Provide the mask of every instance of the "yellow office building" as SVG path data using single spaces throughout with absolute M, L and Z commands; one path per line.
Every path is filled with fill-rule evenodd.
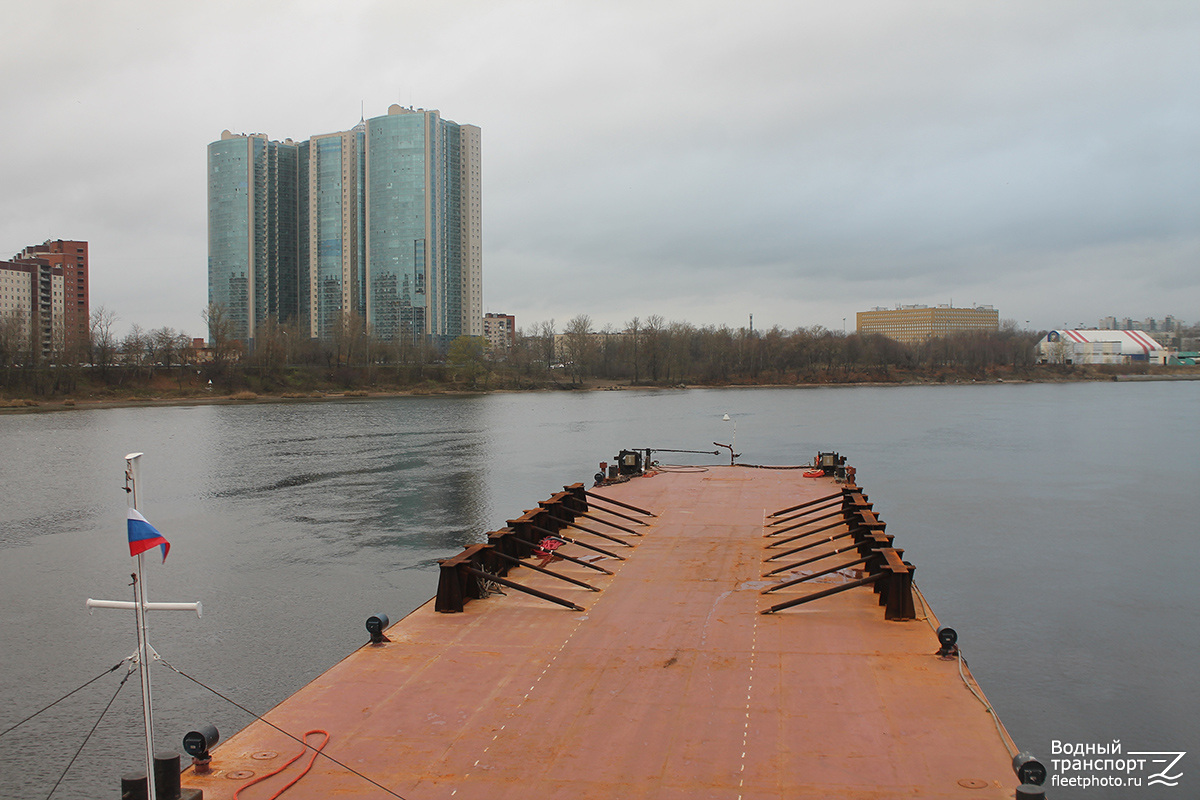
M 907 305 L 891 309 L 877 307 L 869 311 L 858 312 L 856 316 L 857 331 L 861 334 L 877 333 L 904 343 L 916 343 L 932 337 L 938 337 L 964 331 L 997 331 L 999 327 L 998 311 L 990 306 L 963 308 L 946 305 L 935 306 Z

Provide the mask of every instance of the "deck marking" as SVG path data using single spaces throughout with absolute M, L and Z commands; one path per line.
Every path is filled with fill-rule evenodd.
M 508 714 L 504 723 L 500 726 L 499 731 L 504 731 L 507 727 L 507 720 L 512 719 L 522 708 L 536 688 L 537 684 L 549 669 L 551 665 L 547 663 L 542 672 L 520 701 Z M 558 653 L 562 652 L 581 626 L 586 617 L 579 619 L 555 652 L 550 661 L 556 660 Z M 460 777 L 460 783 L 465 783 L 472 775 L 473 771 L 467 771 Z M 487 753 L 490 749 L 490 744 L 481 751 L 481 755 Z M 474 761 L 472 769 L 480 764 L 481 759 Z M 457 794 L 457 787 L 450 793 L 451 797 Z M 491 741 L 496 741 L 499 736 L 498 732 Z M 599 598 L 596 602 L 600 602 Z
M 742 764 L 738 769 L 738 800 L 743 800 L 742 790 L 746 783 L 745 773 L 746 769 L 746 744 L 750 739 L 750 694 L 754 689 L 754 663 L 757 656 L 758 636 L 758 616 L 757 609 L 754 615 L 754 624 L 750 629 L 750 678 L 749 683 L 746 687 L 746 720 L 742 727 Z M 767 529 L 767 509 L 762 509 L 762 528 Z
M 743 800 L 743 795 L 741 791 L 744 786 L 745 780 L 744 775 L 747 764 L 748 742 L 752 711 L 751 706 L 754 685 L 755 669 L 757 657 L 758 614 L 754 613 L 753 617 L 749 667 L 747 679 L 747 686 L 745 712 L 745 718 L 743 726 L 742 745 L 742 750 L 739 769 L 739 787 L 738 800 Z

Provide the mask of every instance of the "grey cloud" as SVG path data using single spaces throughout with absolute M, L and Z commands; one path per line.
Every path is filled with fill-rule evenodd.
M 7 151 L 23 153 L 0 164 L 0 251 L 57 236 L 90 238 L 95 268 L 93 300 L 148 328 L 169 325 L 198 333 L 206 288 L 204 146 L 226 128 L 300 138 L 346 127 L 394 102 L 439 108 L 449 118 L 482 126 L 484 149 L 485 305 L 529 321 L 585 313 L 616 325 L 637 314 L 740 326 L 752 310 L 763 324 L 839 326 L 859 309 L 898 302 L 984 302 L 1034 327 L 1085 321 L 1106 314 L 1200 316 L 1196 277 L 1200 172 L 1200 9 L 1189 3 L 1067 2 L 953 3 L 479 2 L 430 4 L 229 2 L 169 4 L 132 1 L 114 4 L 43 3 L 14 10 L 13 22 L 24 31 L 0 57 L 8 80 L 0 93 L 5 118 Z M 65 45 L 53 59 L 38 42 L 55 35 Z

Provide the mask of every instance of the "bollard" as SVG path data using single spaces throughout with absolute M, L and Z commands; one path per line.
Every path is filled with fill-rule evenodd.
M 148 796 L 148 787 L 145 770 L 141 770 L 121 774 L 121 800 L 147 800 Z
M 162 751 L 154 755 L 154 776 L 156 795 L 157 800 L 179 800 L 181 792 L 180 769 L 180 755 L 172 751 Z

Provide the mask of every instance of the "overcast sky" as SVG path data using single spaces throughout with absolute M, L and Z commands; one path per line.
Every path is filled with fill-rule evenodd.
M 101 304 L 129 323 L 204 334 L 199 312 L 207 301 L 206 146 L 226 129 L 299 139 L 350 127 L 396 103 L 439 109 L 445 118 L 483 128 L 484 310 L 516 314 L 518 325 L 589 314 L 597 327 L 651 314 L 701 324 L 807 326 L 853 329 L 855 311 L 901 303 L 991 304 L 1023 327 L 1093 326 L 1102 315 L 1200 320 L 1200 3 L 1147 0 L 779 1 L 411 2 L 7 1 L 0 59 L 0 259 L 52 237 L 90 241 L 93 310 Z

